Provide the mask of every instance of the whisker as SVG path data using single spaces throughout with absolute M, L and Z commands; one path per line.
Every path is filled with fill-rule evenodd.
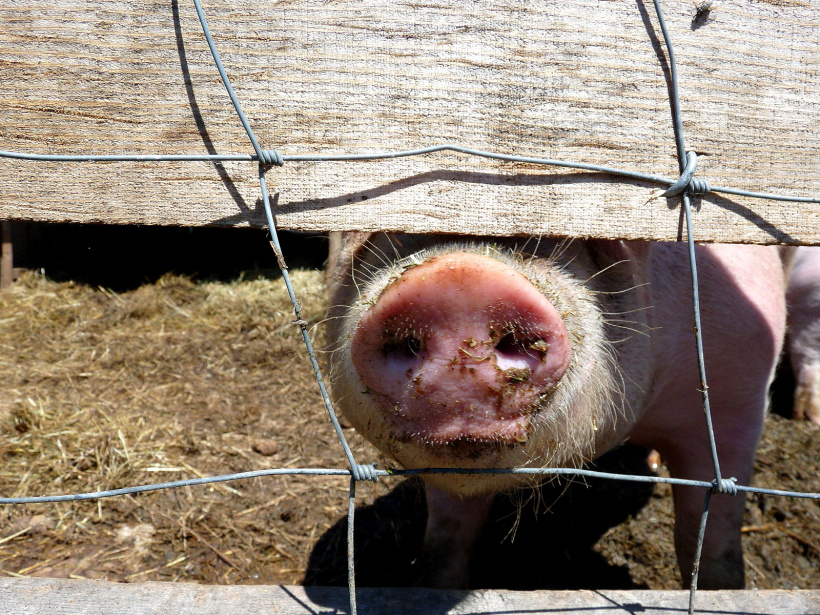
M 624 330 L 631 331 L 637 334 L 647 337 L 651 337 L 649 333 L 645 331 L 641 331 L 633 328 L 622 325 L 612 324 L 611 327 Z
M 650 309 L 654 309 L 654 306 L 645 306 L 643 307 L 635 308 L 635 309 L 618 312 L 601 312 L 604 316 L 611 315 L 620 315 L 627 314 L 644 311 Z
M 371 254 L 381 261 L 382 265 L 386 266 L 390 266 L 392 262 L 387 256 L 384 251 L 373 243 L 369 241 L 364 244 L 364 248 Z
M 597 291 L 596 290 L 597 294 L 606 295 L 614 295 L 626 293 L 645 286 L 649 286 L 651 284 L 648 282 L 643 282 L 645 283 L 638 284 L 628 288 L 619 290 L 611 291 Z
M 628 259 L 622 259 L 624 260 L 617 261 L 592 274 L 590 277 L 585 280 L 585 284 L 589 282 L 598 276 L 615 267 L 622 264 L 630 262 Z

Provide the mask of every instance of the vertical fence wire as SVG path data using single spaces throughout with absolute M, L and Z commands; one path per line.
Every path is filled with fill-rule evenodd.
M 684 212 L 691 279 L 694 325 L 693 329 L 703 407 L 714 471 L 716 485 L 721 484 L 722 480 L 713 429 L 703 348 L 698 275 L 694 236 L 691 218 L 690 188 L 687 184 L 681 194 L 681 205 Z M 684 175 L 687 165 L 687 158 L 680 104 L 680 97 L 674 48 L 664 19 L 660 0 L 653 0 L 656 13 L 666 48 L 671 86 L 670 105 L 672 113 L 680 175 Z M 690 615 L 694 613 L 701 554 L 705 535 L 712 489 L 706 491 L 691 575 L 688 611 Z
M 205 37 L 215 64 L 239 118 L 251 142 L 259 161 L 259 178 L 261 194 L 273 249 L 294 309 L 297 324 L 300 330 L 320 393 L 351 470 L 350 489 L 348 512 L 348 586 L 351 615 L 357 615 L 354 561 L 354 528 L 355 488 L 357 480 L 375 480 L 375 475 L 368 475 L 358 468 L 328 395 L 310 337 L 306 321 L 302 318 L 301 306 L 296 297 L 291 283 L 288 269 L 280 244 L 274 218 L 271 211 L 270 198 L 265 179 L 266 166 L 282 164 L 281 156 L 274 149 L 275 157 L 271 158 L 259 145 L 249 122 L 231 85 L 214 42 L 199 0 L 193 0 Z

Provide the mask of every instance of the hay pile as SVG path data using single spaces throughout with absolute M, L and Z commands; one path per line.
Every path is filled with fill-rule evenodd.
M 272 467 L 345 467 L 344 459 L 322 405 L 282 281 L 261 279 L 229 283 L 195 283 L 183 277 L 170 276 L 121 294 L 71 283 L 56 283 L 29 272 L 0 298 L 0 490 L 4 496 L 74 493 Z M 11 575 L 68 576 L 117 580 L 196 580 L 211 583 L 259 582 L 294 583 L 302 577 L 311 545 L 345 510 L 346 479 L 268 478 L 82 503 L 0 507 L 0 569 Z M 321 271 L 294 271 L 293 280 L 307 320 L 313 325 L 323 317 L 324 291 Z

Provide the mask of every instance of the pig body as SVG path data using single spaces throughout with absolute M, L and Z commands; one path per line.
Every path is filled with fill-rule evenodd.
M 787 292 L 789 322 L 788 344 L 789 356 L 796 383 L 793 410 L 793 418 L 809 420 L 820 426 L 820 247 L 804 246 L 796 249 Z
M 381 450 L 404 467 L 577 467 L 627 440 L 659 450 L 673 476 L 710 481 L 714 476 L 703 414 L 694 342 L 690 275 L 685 245 L 647 242 L 465 239 L 446 237 L 350 233 L 344 236 L 330 279 L 331 380 L 338 405 L 349 421 Z M 767 403 L 767 391 L 782 345 L 785 323 L 785 274 L 777 250 L 762 246 L 700 246 L 698 250 L 703 334 L 716 441 L 723 474 L 748 484 Z M 520 475 L 449 475 L 426 476 L 428 517 L 421 584 L 443 587 L 467 586 L 470 550 L 487 516 L 494 493 L 520 485 Z M 741 495 L 713 497 L 700 571 L 701 587 L 743 587 L 740 532 L 744 503 Z M 684 585 L 689 581 L 704 493 L 696 488 L 675 487 L 676 547 Z

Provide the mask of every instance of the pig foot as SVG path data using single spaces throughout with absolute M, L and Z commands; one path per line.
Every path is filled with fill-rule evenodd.
M 428 484 L 425 489 L 428 509 L 428 518 L 421 561 L 421 571 L 416 584 L 424 587 L 458 589 L 467 589 L 469 580 L 469 564 L 474 545 L 486 522 L 493 500 L 493 496 L 482 496 L 466 498 L 451 495 Z
M 740 493 L 734 496 L 715 494 L 711 497 L 706 534 L 700 560 L 698 579 L 698 589 L 744 589 L 745 579 L 740 530 L 745 504 L 745 496 Z M 683 587 L 687 589 L 691 586 L 694 557 L 705 493 L 703 489 L 674 486 L 676 520 L 675 533 L 675 543 Z
M 804 419 L 808 420 L 817 425 L 820 425 L 820 364 L 815 363 L 801 366 L 800 371 L 796 376 L 797 381 L 794 398 L 793 413 L 793 419 L 798 420 Z
M 647 455 L 647 459 L 646 461 L 648 466 L 652 472 L 657 472 L 663 462 L 661 457 L 657 450 L 651 449 Z
M 741 530 L 745 508 L 745 494 L 739 491 L 735 496 L 715 492 L 711 497 L 698 577 L 698 587 L 702 589 L 742 589 L 745 585 L 744 566 L 741 539 Z M 675 517 L 675 545 L 683 587 L 691 587 L 694 558 L 706 493 L 703 488 L 673 485 Z M 754 456 L 755 446 L 733 448 L 727 443 L 745 441 L 756 442 L 757 426 L 738 426 L 730 432 L 726 425 L 718 423 L 715 428 L 722 477 L 737 477 L 737 484 L 749 484 Z M 689 442 L 688 447 L 681 447 L 665 456 L 671 474 L 676 477 L 712 482 L 711 454 L 704 437 L 697 442 Z

